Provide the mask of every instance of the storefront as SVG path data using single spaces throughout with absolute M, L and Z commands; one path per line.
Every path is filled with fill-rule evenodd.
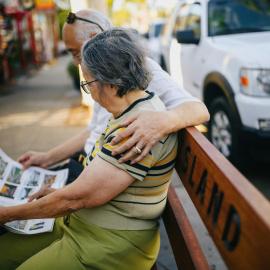
M 33 11 L 33 17 L 35 22 L 35 26 L 36 40 L 38 44 L 39 52 L 41 49 L 41 55 L 39 55 L 41 58 L 41 62 L 50 62 L 58 56 L 58 52 L 59 30 L 59 26 L 57 16 L 57 8 L 53 0 L 36 0 L 35 3 L 36 3 L 35 8 Z
M 0 0 L 0 85 L 8 81 L 8 80 L 16 75 L 24 74 L 28 71 L 39 67 L 44 63 L 52 63 L 58 54 L 59 26 L 57 18 L 57 7 L 53 0 Z
M 34 26 L 32 16 L 32 11 L 22 8 L 19 1 L 15 0 L 11 0 L 5 1 L 2 0 L 0 4 L 2 5 L 2 13 L 0 18 L 1 32 L 0 30 L 1 49 L 1 53 L 0 70 L 2 70 L 0 77 L 0 83 L 4 84 L 16 75 L 24 74 L 30 68 L 36 68 L 37 63 L 36 54 L 36 48 L 34 30 Z M 1 16 L 3 22 L 1 25 Z
M 4 1 L 0 1 L 0 85 L 1 85 L 7 81 L 7 80 L 13 76 L 13 70 L 11 64 L 14 46 L 14 36 L 15 32 L 14 21 L 13 17 L 8 13 L 7 14 L 5 6 L 3 2 Z M 15 9 L 11 9 L 8 11 L 15 11 Z

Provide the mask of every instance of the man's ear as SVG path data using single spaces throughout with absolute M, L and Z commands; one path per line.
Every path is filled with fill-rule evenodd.
M 90 38 L 92 38 L 98 34 L 97 32 L 93 32 L 90 36 Z

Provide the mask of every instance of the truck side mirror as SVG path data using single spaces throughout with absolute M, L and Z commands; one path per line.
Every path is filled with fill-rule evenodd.
M 143 37 L 147 39 L 149 39 L 149 32 L 145 32 L 147 33 L 142 34 Z
M 185 30 L 181 31 L 177 31 L 176 36 L 176 40 L 177 38 L 178 43 L 189 44 L 194 44 L 198 45 L 200 40 L 199 38 L 195 37 L 194 31 L 192 30 Z

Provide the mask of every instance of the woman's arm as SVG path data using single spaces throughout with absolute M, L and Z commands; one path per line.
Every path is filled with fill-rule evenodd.
M 46 218 L 54 218 L 63 216 L 77 211 L 83 208 L 90 208 L 99 206 L 104 204 L 119 194 L 129 186 L 135 179 L 131 175 L 124 171 L 96 156 L 92 162 L 85 169 L 76 181 L 37 200 L 32 202 L 21 205 L 9 207 L 4 207 L 0 208 L 0 225 L 15 220 Z

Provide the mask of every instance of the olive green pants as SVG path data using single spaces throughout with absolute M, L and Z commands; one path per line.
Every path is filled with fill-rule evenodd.
M 0 270 L 16 269 L 25 270 L 42 270 L 63 269 L 67 270 L 94 269 L 107 270 L 105 269 L 130 270 L 149 270 L 157 258 L 160 244 L 160 240 L 158 227 L 142 231 L 124 231 L 103 229 L 90 224 L 78 218 L 74 215 L 71 215 L 69 227 L 65 226 L 63 217 L 56 220 L 53 232 L 31 235 L 24 235 L 8 233 L 0 237 Z

